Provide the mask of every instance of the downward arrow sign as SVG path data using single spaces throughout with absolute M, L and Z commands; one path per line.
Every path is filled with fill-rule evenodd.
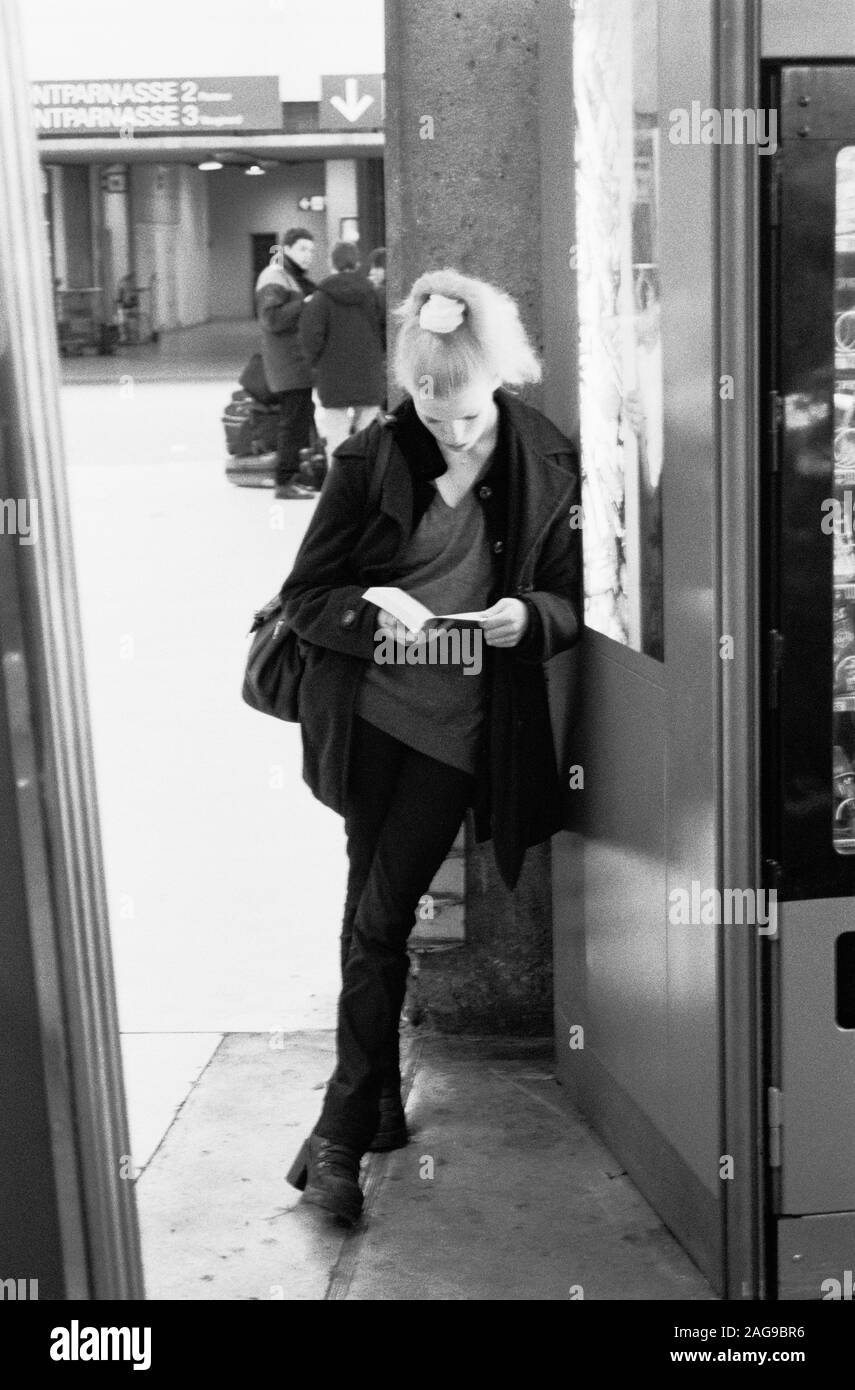
M 356 78 L 346 78 L 345 83 L 345 98 L 337 95 L 330 98 L 330 104 L 334 106 L 347 121 L 354 122 L 374 103 L 374 97 L 366 93 L 362 97 L 358 97 L 358 82 Z

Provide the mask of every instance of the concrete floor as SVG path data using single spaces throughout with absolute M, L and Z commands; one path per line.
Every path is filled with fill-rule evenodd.
M 148 1299 L 418 1301 L 715 1300 L 712 1289 L 567 1100 L 551 1075 L 550 1048 L 499 1040 L 444 1039 L 416 1034 L 407 1048 L 408 1111 L 413 1137 L 407 1149 L 364 1160 L 365 1209 L 359 1225 L 349 1232 L 316 1208 L 303 1207 L 284 1177 L 301 1140 L 316 1118 L 333 1054 L 333 1036 L 327 1032 L 290 1035 L 276 1048 L 264 1036 L 225 1036 L 138 1184 Z
M 220 321 L 164 333 L 157 344 L 122 345 L 111 355 L 101 356 L 93 351 L 60 358 L 62 378 L 65 383 L 112 383 L 123 375 L 132 375 L 136 381 L 185 381 L 230 380 L 238 376 L 252 353 L 259 350 L 259 328 L 254 320 Z

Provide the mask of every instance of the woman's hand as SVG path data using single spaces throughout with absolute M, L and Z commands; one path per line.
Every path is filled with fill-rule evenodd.
M 379 629 L 385 636 L 390 637 L 398 644 L 405 645 L 415 640 L 418 635 L 410 631 L 388 611 L 381 608 L 378 614 L 377 624 Z
M 529 624 L 529 615 L 527 605 L 517 598 L 506 597 L 501 599 L 489 609 L 485 610 L 482 619 L 482 627 L 487 645 L 505 648 L 514 647 L 520 642 Z

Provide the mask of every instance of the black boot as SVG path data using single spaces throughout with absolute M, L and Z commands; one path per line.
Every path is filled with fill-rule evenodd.
M 404 1147 L 409 1141 L 404 1109 L 400 1094 L 400 1081 L 384 1085 L 380 1098 L 380 1117 L 377 1130 L 368 1148 L 368 1152 L 384 1152 Z
M 356 1150 L 312 1133 L 305 1142 L 287 1175 L 287 1181 L 303 1193 L 302 1202 L 322 1207 L 350 1225 L 354 1224 L 362 1211 L 363 1195 L 358 1182 L 361 1155 Z

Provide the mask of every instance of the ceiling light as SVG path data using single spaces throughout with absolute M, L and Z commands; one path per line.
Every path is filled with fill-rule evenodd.
M 223 162 L 213 159 L 204 161 L 197 166 L 199 170 L 206 171 L 223 169 Z

